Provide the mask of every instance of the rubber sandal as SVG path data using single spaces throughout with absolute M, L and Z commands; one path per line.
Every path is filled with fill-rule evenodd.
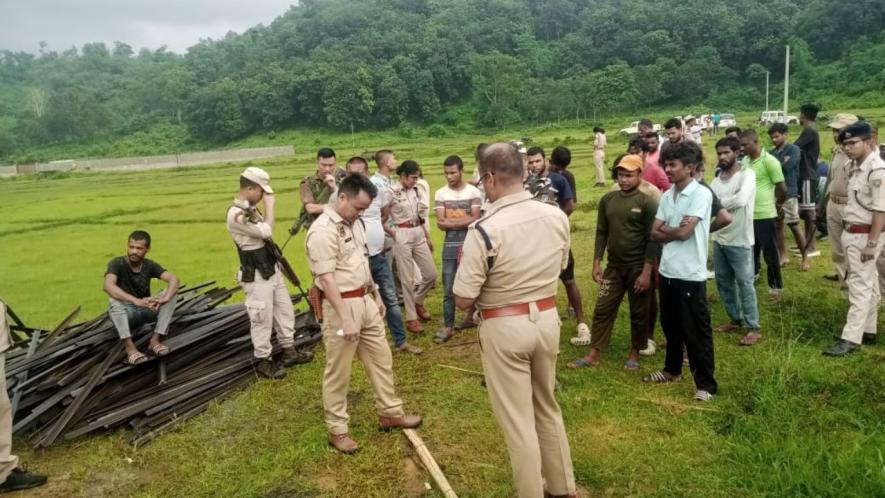
M 752 346 L 756 344 L 761 341 L 763 337 L 760 333 L 756 332 L 748 332 L 739 342 L 739 346 Z
M 629 359 L 625 361 L 623 369 L 630 371 L 635 371 L 639 369 L 640 367 L 640 360 Z
M 147 362 L 148 358 L 144 354 L 139 351 L 137 351 L 130 354 L 125 358 L 124 357 L 123 363 L 132 366 L 141 364 Z
M 573 369 L 592 368 L 598 366 L 598 364 L 594 364 L 588 361 L 584 358 L 580 358 L 566 365 L 568 368 Z
M 170 353 L 170 349 L 164 344 L 160 343 L 150 347 L 149 348 L 148 353 L 156 357 L 160 357 L 168 355 Z

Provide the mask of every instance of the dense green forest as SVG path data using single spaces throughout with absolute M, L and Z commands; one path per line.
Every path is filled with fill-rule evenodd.
M 623 114 L 656 106 L 701 105 L 722 110 L 757 109 L 764 103 L 765 71 L 771 71 L 772 103 L 780 99 L 785 44 L 792 49 L 791 96 L 794 102 L 813 100 L 825 106 L 868 107 L 885 105 L 885 11 L 880 0 L 837 2 L 830 0 L 521 0 L 303 0 L 269 25 L 193 45 L 182 56 L 165 50 L 136 50 L 122 41 L 110 46 L 98 42 L 60 52 L 42 50 L 37 54 L 0 50 L 0 160 L 28 157 L 29 151 L 55 144 L 78 144 L 143 135 L 176 137 L 183 144 L 221 144 L 250 134 L 300 126 L 340 130 L 386 129 L 409 123 L 434 124 L 443 134 L 447 126 L 465 125 L 489 128 L 514 124 Z

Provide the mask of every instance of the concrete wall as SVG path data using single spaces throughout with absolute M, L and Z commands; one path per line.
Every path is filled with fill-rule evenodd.
M 0 176 L 12 176 L 16 174 L 27 174 L 37 172 L 72 171 L 139 171 L 155 169 L 206 165 L 229 162 L 247 161 L 294 155 L 294 145 L 283 146 L 200 152 L 171 155 L 100 159 L 79 159 L 55 161 L 30 165 L 0 166 Z

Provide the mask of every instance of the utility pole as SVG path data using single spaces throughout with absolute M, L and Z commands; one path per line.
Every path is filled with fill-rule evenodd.
M 784 115 L 784 122 L 786 122 L 788 113 L 789 82 L 790 64 L 790 47 L 788 44 L 786 47 L 785 71 L 784 90 L 784 103 L 783 107 Z
M 769 80 L 770 72 L 766 70 L 766 82 L 765 107 L 765 111 L 768 112 L 769 110 Z

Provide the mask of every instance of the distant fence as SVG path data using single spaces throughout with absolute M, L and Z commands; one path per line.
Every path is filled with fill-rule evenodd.
M 241 149 L 186 153 L 182 154 L 135 157 L 99 159 L 77 159 L 6 166 L 0 166 L 0 177 L 49 172 L 82 171 L 138 171 L 155 169 L 196 166 L 230 162 L 255 160 L 294 155 L 294 145 L 283 146 Z

